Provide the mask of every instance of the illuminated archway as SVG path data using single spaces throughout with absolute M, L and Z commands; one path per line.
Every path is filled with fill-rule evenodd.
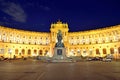
M 110 48 L 110 53 L 113 54 L 114 54 L 114 48 Z
M 18 54 L 18 49 L 15 49 L 15 54 Z
M 25 54 L 25 50 L 23 48 L 21 52 L 22 52 L 22 56 L 23 55 Z
M 103 54 L 107 54 L 107 52 L 105 48 L 103 50 Z
M 31 50 L 29 48 L 28 53 L 28 55 L 31 55 Z
M 42 56 L 43 54 L 42 50 L 39 50 L 39 55 Z
M 100 55 L 98 54 L 100 54 L 99 49 L 96 49 L 96 54 Z
M 37 50 L 34 50 L 34 54 L 37 54 Z

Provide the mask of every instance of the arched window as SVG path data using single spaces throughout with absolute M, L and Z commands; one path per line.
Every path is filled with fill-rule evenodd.
M 22 49 L 22 53 L 24 56 L 25 52 L 25 51 L 26 50 Z
M 105 43 L 105 40 L 103 40 L 103 43 Z
M 18 54 L 18 49 L 15 49 L 15 54 Z
M 103 54 L 107 54 L 107 52 L 105 48 L 103 50 Z
M 42 50 L 39 50 L 39 55 L 43 55 L 43 54 Z
M 31 50 L 29 48 L 28 53 L 28 55 L 31 55 Z
M 34 50 L 34 54 L 37 54 L 37 50 Z
M 99 49 L 96 49 L 96 54 L 100 54 Z
M 113 54 L 114 54 L 114 48 L 110 48 L 110 53 Z
M 96 41 L 96 44 L 98 44 L 98 41 Z

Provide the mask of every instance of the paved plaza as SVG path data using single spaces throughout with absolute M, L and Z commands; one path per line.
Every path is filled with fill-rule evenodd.
M 85 62 L 69 63 L 44 63 L 40 61 L 34 60 L 15 60 L 13 61 L 1 61 L 0 64 L 0 80 L 120 80 L 120 64 L 119 60 L 118 62 L 113 61 L 111 62 L 100 62 L 102 61 L 87 62 L 83 61 Z

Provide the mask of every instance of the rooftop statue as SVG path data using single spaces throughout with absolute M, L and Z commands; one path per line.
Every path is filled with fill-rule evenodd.
M 64 44 L 62 42 L 62 34 L 61 30 L 58 30 L 57 37 L 58 42 L 56 43 L 55 47 L 64 47 Z

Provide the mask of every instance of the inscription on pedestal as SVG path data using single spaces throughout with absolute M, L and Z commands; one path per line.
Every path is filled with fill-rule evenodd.
M 64 48 L 55 48 L 54 51 L 53 59 L 57 59 L 58 60 L 62 59 L 66 59 L 66 49 Z
M 62 55 L 62 49 L 57 49 L 57 55 Z

